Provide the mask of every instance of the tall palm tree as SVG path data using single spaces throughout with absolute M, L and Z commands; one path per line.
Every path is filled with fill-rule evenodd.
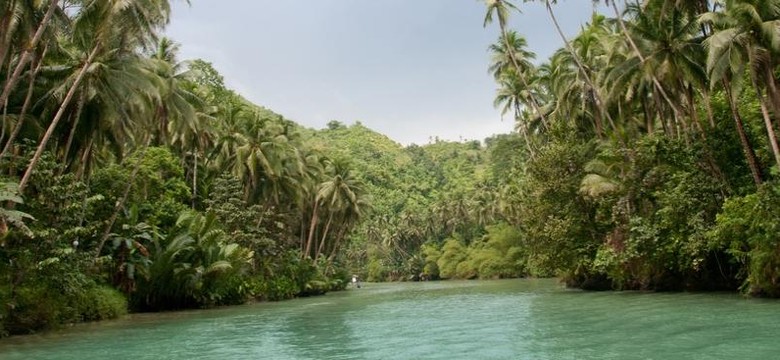
M 505 50 L 515 49 L 515 45 L 511 41 L 508 34 L 507 25 L 510 10 L 518 10 L 516 6 L 512 4 L 509 0 L 485 0 L 487 10 L 483 25 L 485 27 L 496 19 L 499 25 L 502 39 L 505 45 Z M 516 56 L 517 54 L 513 51 L 506 51 L 520 81 L 524 84 L 526 88 L 530 87 L 528 83 L 523 76 L 524 70 L 520 60 Z M 530 100 L 531 105 L 537 115 L 545 124 L 547 123 L 546 116 L 540 108 L 540 103 L 532 96 Z
M 528 112 L 524 109 L 529 97 L 533 96 L 530 89 L 521 84 L 517 77 L 510 73 L 507 73 L 498 80 L 499 87 L 496 94 L 493 105 L 501 110 L 502 116 L 511 111 L 513 113 L 517 128 L 523 137 L 529 156 L 534 157 L 535 151 L 532 145 L 532 139 L 531 137 L 534 127 L 539 128 L 538 126 L 534 126 L 533 115 Z
M 28 112 L 33 102 L 33 98 L 35 91 L 36 80 L 44 64 L 44 60 L 49 49 L 48 45 L 43 48 L 41 54 L 35 56 L 34 60 L 32 61 L 30 71 L 28 71 L 28 85 L 26 94 L 21 108 L 16 116 L 16 122 L 5 144 L 0 152 L 0 158 L 2 158 L 10 151 L 12 146 L 24 127 L 28 116 Z M 7 107 L 3 110 L 4 114 L 8 111 Z M 3 124 L 4 127 L 11 124 Z
M 58 4 L 59 0 L 49 0 L 46 11 L 29 43 L 25 45 L 21 54 L 12 73 L 4 85 L 0 97 L 0 109 L 5 109 L 8 98 L 21 77 L 22 72 L 27 65 L 48 27 L 55 12 L 59 10 Z M 2 33 L 6 36 L 11 33 L 8 29 L 12 18 L 15 18 L 9 13 L 4 14 L 3 19 L 0 23 L 0 29 L 4 30 Z M 8 45 L 9 41 L 3 39 L 0 49 L 0 66 L 1 68 L 5 57 L 8 52 Z M 8 2 L 12 5 L 16 3 L 17 7 L 26 2 L 18 1 Z M 34 13 L 35 9 L 27 8 L 23 10 Z
M 316 261 L 325 248 L 326 243 L 334 218 L 338 217 L 342 227 L 348 227 L 354 220 L 362 215 L 364 196 L 365 191 L 358 179 L 356 179 L 346 164 L 340 161 L 332 161 L 327 171 L 329 178 L 320 184 L 317 196 L 320 198 L 328 213 L 328 219 L 325 225 L 317 251 L 313 259 Z M 337 247 L 339 243 L 334 243 L 331 248 Z
M 619 12 L 615 1 L 611 1 L 611 5 L 623 33 L 627 41 L 641 65 L 653 69 L 653 65 L 647 66 L 646 64 L 648 59 L 643 55 L 643 51 L 638 47 L 627 27 L 623 18 L 623 14 Z M 676 104 L 671 98 L 664 87 L 661 82 L 652 70 L 648 74 L 655 88 L 673 111 L 676 118 L 679 118 L 681 112 Z M 678 43 L 674 40 L 682 40 L 682 44 L 688 43 L 689 35 L 686 31 L 674 31 L 673 34 L 686 37 L 683 39 L 663 39 L 672 41 L 662 42 L 663 45 L 675 45 Z M 653 31 L 647 31 L 643 32 L 639 32 L 652 37 L 661 32 Z M 626 12 L 633 8 L 638 10 L 638 7 L 627 4 Z M 636 11 L 640 15 L 638 18 L 647 20 L 647 16 L 641 16 L 642 12 Z M 661 50 L 672 50 L 672 48 L 664 47 Z M 665 28 L 662 26 L 657 26 L 656 30 Z M 692 21 L 689 21 L 688 24 L 696 24 Z M 679 22 L 672 22 L 676 26 Z M 656 54 L 651 51 L 650 54 Z M 695 108 L 691 111 L 695 112 Z M 649 23 L 646 20 L 645 24 Z
M 592 79 L 592 70 L 587 67 L 584 62 L 577 53 L 569 40 L 563 32 L 553 10 L 552 5 L 557 3 L 557 0 L 544 0 L 548 14 L 553 22 L 558 33 L 562 40 L 564 41 L 565 47 L 568 50 L 587 84 L 592 92 L 596 105 L 600 112 L 599 116 L 605 118 L 614 128 L 614 122 L 602 95 L 601 94 L 601 90 Z
M 168 0 L 87 0 L 80 8 L 73 24 L 73 43 L 85 50 L 82 64 L 74 75 L 68 90 L 58 109 L 41 140 L 19 184 L 20 192 L 23 192 L 32 173 L 56 128 L 71 103 L 87 73 L 93 68 L 93 63 L 100 57 L 111 56 L 116 50 L 126 47 L 147 47 L 154 41 L 157 31 L 168 22 L 170 7 Z
M 198 122 L 201 118 L 196 109 L 202 105 L 202 99 L 186 85 L 193 80 L 193 73 L 187 67 L 188 63 L 177 61 L 178 45 L 165 36 L 157 43 L 157 47 L 152 56 L 155 75 L 162 80 L 160 92 L 159 103 L 156 107 L 155 114 L 157 124 L 155 138 L 153 142 L 157 145 L 182 143 L 186 138 L 192 138 L 191 134 L 196 132 L 202 125 Z
M 773 106 L 772 88 L 777 86 L 773 67 L 779 62 L 775 59 L 780 50 L 780 33 L 777 29 L 780 23 L 780 3 L 776 0 L 761 1 L 749 0 L 725 0 L 723 11 L 709 12 L 701 16 L 701 22 L 712 26 L 714 32 L 704 43 L 709 49 L 707 68 L 713 84 L 725 79 L 737 81 L 747 68 L 753 86 L 759 97 L 759 103 L 771 149 L 777 164 L 780 169 L 780 149 L 768 108 Z M 775 113 L 777 114 L 780 106 L 776 106 Z M 765 88 L 767 96 L 763 96 Z
M 489 47 L 492 59 L 488 70 L 492 73 L 499 86 L 494 104 L 495 107 L 500 108 L 503 115 L 512 110 L 519 129 L 525 140 L 530 156 L 534 157 L 529 131 L 529 120 L 522 117 L 524 113 L 523 108 L 527 107 L 541 109 L 536 101 L 542 98 L 536 90 L 538 84 L 528 80 L 534 78 L 535 69 L 531 61 L 535 58 L 535 54 L 527 50 L 527 41 L 513 30 L 506 33 L 507 38 Z M 524 73 L 518 75 L 515 64 L 519 65 Z M 542 122 L 542 126 L 547 127 L 546 123 Z M 543 121 L 540 116 L 536 120 Z M 508 55 L 511 51 L 515 55 Z
M 548 62 L 539 66 L 539 80 L 555 100 L 550 102 L 554 106 L 551 113 L 556 119 L 575 122 L 578 128 L 583 131 L 588 127 L 598 136 L 602 136 L 604 128 L 600 118 L 596 115 L 589 94 L 579 72 L 567 51 L 559 50 L 552 55 Z

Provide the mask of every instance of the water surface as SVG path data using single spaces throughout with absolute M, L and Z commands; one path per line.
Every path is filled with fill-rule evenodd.
M 626 292 L 585 292 L 564 289 L 553 280 L 507 280 L 492 281 L 368 284 L 363 288 L 311 298 L 202 311 L 133 315 L 121 320 L 78 326 L 51 333 L 0 340 L 0 359 L 223 359 L 604 359 L 770 359 L 780 357 L 780 300 L 748 300 L 732 294 L 648 293 Z

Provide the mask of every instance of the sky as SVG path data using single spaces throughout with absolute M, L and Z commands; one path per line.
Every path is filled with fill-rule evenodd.
M 308 127 L 322 128 L 333 119 L 350 125 L 358 121 L 404 145 L 428 143 L 436 137 L 446 140 L 481 140 L 494 134 L 513 131 L 511 114 L 503 118 L 493 104 L 496 86 L 487 70 L 490 58 L 486 48 L 498 38 L 497 24 L 483 29 L 485 7 L 482 0 L 193 0 L 189 6 L 183 1 L 175 1 L 172 20 L 165 33 L 181 45 L 180 58 L 209 60 L 224 77 L 226 84 L 251 101 Z M 522 14 L 513 13 L 510 25 L 528 38 L 529 47 L 542 61 L 563 44 L 541 2 L 528 4 L 515 1 L 521 8 Z M 572 37 L 593 14 L 592 0 L 561 0 L 554 9 L 565 33 Z

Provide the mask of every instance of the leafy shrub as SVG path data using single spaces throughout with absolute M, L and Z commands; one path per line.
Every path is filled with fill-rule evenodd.
M 127 300 L 121 293 L 110 287 L 96 285 L 92 283 L 83 288 L 75 289 L 68 293 L 62 293 L 60 289 L 44 286 L 38 286 L 24 287 L 17 290 L 13 303 L 6 312 L 3 319 L 3 324 L 6 331 L 11 334 L 27 334 L 42 330 L 54 328 L 62 324 L 111 319 L 116 318 L 127 313 Z
M 717 216 L 717 223 L 711 234 L 714 247 L 726 247 L 728 251 L 743 268 L 743 291 L 751 295 L 760 296 L 780 297 L 780 184 L 766 184 L 759 189 L 757 193 L 729 199 L 724 204 L 722 213 Z
M 128 309 L 128 301 L 122 293 L 112 287 L 104 286 L 96 286 L 87 290 L 85 293 L 78 297 L 78 311 L 84 321 L 90 321 L 112 319 L 119 317 L 126 314 Z

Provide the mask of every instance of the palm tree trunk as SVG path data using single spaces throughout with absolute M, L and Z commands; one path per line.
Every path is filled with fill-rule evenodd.
M 12 16 L 6 11 L 4 16 L 0 20 L 0 34 L 3 34 L 4 36 L 8 36 L 8 41 L 0 41 L 0 69 L 6 62 L 6 56 L 9 52 L 11 42 L 10 41 L 11 37 L 7 35 L 8 33 L 8 29 Z M 9 64 L 10 69 L 11 57 L 10 55 L 8 60 Z M 1 40 L 5 39 L 0 39 Z
M 766 76 L 766 80 L 768 87 L 768 95 L 770 99 L 773 108 L 773 112 L 775 116 L 775 120 L 777 120 L 777 117 L 780 116 L 780 93 L 778 93 L 777 85 L 772 66 L 768 65 L 765 68 Z
M 196 207 L 197 191 L 198 191 L 197 187 L 198 171 L 198 153 L 196 150 L 194 153 L 193 176 L 192 186 L 193 190 L 192 197 L 192 209 L 194 210 Z
M 51 0 L 48 8 L 32 39 L 23 52 L 16 66 L 10 79 L 6 83 L 0 96 L 0 106 L 5 107 L 5 103 L 20 77 L 23 70 L 30 58 L 32 53 L 41 39 L 57 7 L 58 0 Z
M 73 125 L 72 126 L 67 139 L 63 154 L 63 162 L 60 174 L 64 173 L 66 168 L 68 167 L 68 156 L 76 133 L 85 101 L 85 97 L 82 92 L 79 98 L 74 115 Z
M 693 89 L 692 85 L 688 85 L 687 90 L 687 96 L 689 111 L 691 119 L 691 122 L 696 128 L 700 133 L 703 139 L 706 140 L 706 134 L 697 110 L 695 100 L 695 93 Z
M 334 259 L 338 249 L 345 234 L 347 228 L 346 223 L 339 231 L 334 242 L 334 244 L 329 255 L 327 259 L 328 262 L 330 262 Z
M 657 89 L 653 88 L 652 91 L 653 96 L 652 96 L 656 111 L 655 112 L 661 124 L 664 131 L 664 134 L 672 138 L 676 136 L 674 130 L 674 124 L 668 120 L 664 113 L 664 109 L 659 98 L 657 93 Z
M 310 226 L 309 230 L 308 237 L 304 251 L 302 255 L 304 260 L 309 254 L 311 249 L 312 242 L 314 237 L 315 230 L 318 220 L 318 211 L 317 213 L 319 203 L 318 199 L 315 198 Z
M 27 184 L 31 175 L 41 156 L 59 121 L 64 114 L 66 109 L 69 104 L 97 54 L 99 50 L 99 46 L 95 46 L 83 65 L 74 82 L 71 86 L 57 113 L 49 126 L 34 154 L 26 171 L 19 184 L 19 192 L 22 193 Z
M 8 104 L 8 100 L 7 98 L 2 107 L 2 124 L 0 124 L 0 142 L 2 142 L 5 137 L 7 120 Z M 8 77 L 10 77 L 10 73 L 9 72 Z
M 650 113 L 648 108 L 647 101 L 646 97 L 641 97 L 641 105 L 645 120 L 647 131 L 648 134 L 652 134 L 654 131 L 654 118 Z
M 702 94 L 703 99 L 708 119 L 711 129 L 714 129 L 716 126 L 714 119 L 714 116 L 712 106 L 712 101 L 710 91 L 705 88 L 707 87 L 705 87 Z
M 588 73 L 587 70 L 579 57 L 576 53 L 571 44 L 563 32 L 551 6 L 550 0 L 545 0 L 546 7 L 547 11 L 551 18 L 559 35 L 564 42 L 567 49 L 576 63 L 585 80 L 592 90 L 598 108 L 602 115 L 606 117 L 609 122 L 611 127 L 615 130 L 616 126 L 611 116 L 607 110 L 599 91 L 595 86 Z
M 10 149 L 14 141 L 21 131 L 27 112 L 32 101 L 32 97 L 34 92 L 34 84 L 41 67 L 49 46 L 45 46 L 43 51 L 40 57 L 36 57 L 34 60 L 35 65 L 30 74 L 29 79 L 29 83 L 26 96 L 16 124 L 5 145 L 0 153 L 0 158 L 2 158 Z
M 521 120 L 519 107 L 516 103 L 515 108 L 515 118 L 521 133 L 524 139 L 525 144 L 527 149 L 529 153 L 529 157 L 533 160 L 535 157 L 535 153 L 532 146 L 531 141 L 526 124 Z
M 751 80 L 757 96 L 759 100 L 760 109 L 764 120 L 771 148 L 779 169 L 780 171 L 780 148 L 778 145 L 777 139 L 771 119 L 767 108 L 766 101 L 767 101 L 758 82 L 757 75 L 751 69 L 750 74 Z M 752 51 L 747 50 L 749 63 L 752 69 L 756 69 L 756 63 Z M 768 80 L 772 82 L 772 79 Z
M 101 237 L 100 241 L 96 250 L 95 259 L 99 258 L 103 247 L 109 236 L 112 228 L 117 219 L 120 212 L 127 200 L 143 162 L 147 150 L 150 144 L 151 136 L 148 136 L 141 150 L 136 164 L 129 178 L 122 196 L 119 201 L 118 201 Z
M 78 170 L 76 173 L 76 179 L 81 180 L 86 172 L 88 165 L 89 158 L 91 153 L 94 141 L 94 138 L 90 137 L 87 145 L 82 154 L 81 159 Z
M 743 121 L 731 90 L 731 85 L 727 80 L 723 80 L 723 84 L 730 109 L 731 109 L 744 154 L 752 175 L 754 182 L 757 186 L 762 184 L 762 180 L 760 171 L 755 153 L 746 134 Z
M 301 253 L 305 253 L 304 252 L 306 237 L 306 230 L 305 221 L 307 217 L 307 216 L 303 215 L 303 211 L 301 211 L 302 215 L 300 220 L 300 232 L 299 236 L 300 240 L 300 249 Z
M 753 84 L 756 90 L 757 94 L 759 98 L 759 103 L 762 115 L 765 125 L 767 131 L 768 137 L 773 154 L 779 169 L 780 169 L 780 148 L 778 145 L 777 138 L 774 129 L 762 92 L 757 83 L 755 79 L 753 79 Z
M 315 255 L 314 260 L 315 264 L 318 259 L 324 248 L 325 242 L 326 244 L 326 239 L 329 232 L 333 217 L 333 213 L 332 209 L 331 209 L 326 226 L 323 233 L 317 252 Z

